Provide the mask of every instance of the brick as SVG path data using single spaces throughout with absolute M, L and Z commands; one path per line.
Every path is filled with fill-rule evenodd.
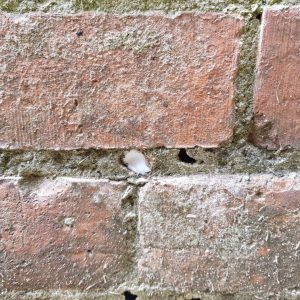
M 300 275 L 300 239 L 300 175 L 282 177 L 278 178 L 270 175 L 199 175 L 187 177 L 169 178 L 155 178 L 142 188 L 139 201 L 139 229 L 141 248 L 138 261 L 138 274 L 140 284 L 146 284 L 151 287 L 159 286 L 161 288 L 185 292 L 213 292 L 225 294 L 239 294 L 255 295 L 271 292 L 275 293 L 298 286 Z
M 300 54 L 299 50 L 300 44 L 300 6 L 288 9 L 267 9 L 264 11 L 262 24 L 262 34 L 260 43 L 254 104 L 255 118 L 255 127 L 254 140 L 257 145 L 269 149 L 300 148 L 300 87 L 299 83 L 300 77 Z
M 0 113 L 0 148 L 47 149 L 109 148 L 148 147 L 162 146 L 171 147 L 217 147 L 229 142 L 232 138 L 234 118 L 233 95 L 238 53 L 239 36 L 242 25 L 241 19 L 222 14 L 212 13 L 186 13 L 176 16 L 169 16 L 158 13 L 120 16 L 102 14 L 84 13 L 86 14 L 65 16 L 40 14 L 16 15 L 0 15 L 0 88 L 1 92 Z
M 49 179 L 26 182 L 13 178 L 0 178 L 0 185 L 0 286 L 0 290 L 39 290 L 72 289 L 89 291 L 94 290 L 105 290 L 122 282 L 126 276 L 126 269 L 129 252 L 126 246 L 126 227 L 124 223 L 124 214 L 121 208 L 121 199 L 126 185 L 122 183 L 114 183 L 103 180 L 85 180 L 66 178 Z

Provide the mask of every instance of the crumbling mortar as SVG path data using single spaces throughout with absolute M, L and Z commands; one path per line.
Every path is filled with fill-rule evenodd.
M 230 173 L 234 174 L 245 173 L 273 173 L 279 175 L 284 174 L 290 171 L 300 171 L 300 150 L 268 151 L 255 147 L 242 139 L 234 144 L 224 148 L 218 149 L 202 149 L 197 147 L 192 149 L 187 149 L 188 155 L 195 159 L 196 163 L 190 164 L 181 162 L 178 157 L 179 149 L 169 149 L 161 148 L 142 150 L 149 161 L 151 166 L 152 171 L 147 177 L 155 176 L 178 175 L 187 175 L 203 173 L 208 173 L 223 174 Z M 0 176 L 7 176 L 38 177 L 52 177 L 61 176 L 76 177 L 107 178 L 113 180 L 125 180 L 128 178 L 139 178 L 131 173 L 121 164 L 119 159 L 123 154 L 124 150 L 89 150 L 67 151 L 53 151 L 49 150 L 39 151 L 0 150 Z

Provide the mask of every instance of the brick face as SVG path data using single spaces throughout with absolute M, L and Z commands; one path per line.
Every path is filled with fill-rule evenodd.
M 0 274 L 0 290 L 52 290 L 56 289 L 99 290 L 107 289 L 122 282 L 126 275 L 126 258 L 128 254 L 125 239 L 124 214 L 121 208 L 121 198 L 126 186 L 122 183 L 110 183 L 104 180 L 82 180 L 58 178 L 54 180 L 45 179 L 41 181 L 26 183 L 16 179 L 2 178 L 0 182 Z
M 157 146 L 176 147 L 190 147 L 198 145 L 206 147 L 217 147 L 231 140 L 233 131 L 234 113 L 233 105 L 234 81 L 237 64 L 239 35 L 243 22 L 237 18 L 214 13 L 196 14 L 188 12 L 175 17 L 160 14 L 119 16 L 87 13 L 80 15 L 66 16 L 35 14 L 18 16 L 8 15 L 0 15 L 0 84 L 1 92 L 0 115 L 0 148 L 50 149 L 153 147 Z
M 154 179 L 142 189 L 139 201 L 139 227 L 141 248 L 138 265 L 140 282 L 171 289 L 175 287 L 181 291 L 237 293 L 279 292 L 286 288 L 293 288 L 299 283 L 300 273 L 299 249 L 300 203 L 300 176 L 276 178 L 270 175 L 226 175 L 222 176 L 204 175 L 198 176 Z
M 299 82 L 300 74 L 300 55 L 299 51 L 300 43 L 300 7 L 287 9 L 266 9 L 263 16 L 263 25 L 258 62 L 255 95 L 255 127 L 254 140 L 257 145 L 270 149 L 274 149 L 290 147 L 300 149 L 300 86 Z

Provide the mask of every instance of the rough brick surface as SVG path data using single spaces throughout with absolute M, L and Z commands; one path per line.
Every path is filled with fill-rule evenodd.
M 300 60 L 300 7 L 288 9 L 268 9 L 264 12 L 262 26 L 262 35 L 260 45 L 257 74 L 255 94 L 255 133 L 254 137 L 256 144 L 269 149 L 285 148 L 287 147 L 300 148 Z
M 123 223 L 124 217 L 121 207 L 121 198 L 125 187 L 123 183 L 111 183 L 107 181 L 66 179 L 46 180 L 26 183 L 15 179 L 1 178 L 0 186 L 0 290 L 36 290 L 40 289 L 49 290 L 61 289 L 94 290 L 101 290 L 109 288 L 123 281 L 126 276 L 126 259 L 127 255 L 125 227 Z
M 240 293 L 256 294 L 271 292 L 280 292 L 287 288 L 293 288 L 299 286 L 300 270 L 300 242 L 299 238 L 300 218 L 300 176 L 293 176 L 278 178 L 267 175 L 248 176 L 244 175 L 228 175 L 222 176 L 204 175 L 202 176 L 154 179 L 142 189 L 139 202 L 139 227 L 141 247 L 139 262 L 139 281 L 149 285 L 181 291 L 220 292 L 225 294 Z
M 30 14 L 21 16 L 1 15 L 0 22 L 0 88 L 1 92 L 0 113 L 0 148 L 61 148 L 65 149 L 82 148 L 113 148 L 166 146 L 171 147 L 188 147 L 198 145 L 206 147 L 215 147 L 231 140 L 233 128 L 233 110 L 234 79 L 237 64 L 239 33 L 243 22 L 238 18 L 212 13 L 200 14 L 186 13 L 176 17 L 159 14 L 118 16 L 92 13 L 79 15 L 67 16 Z

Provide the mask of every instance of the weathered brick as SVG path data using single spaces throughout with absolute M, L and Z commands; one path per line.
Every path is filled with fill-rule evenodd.
M 15 179 L 1 178 L 0 186 L 0 290 L 52 290 L 59 289 L 96 290 L 104 290 L 120 283 L 126 278 L 127 258 L 129 253 L 126 246 L 126 226 L 124 226 L 124 214 L 121 208 L 121 200 L 125 187 L 124 183 L 114 183 L 103 180 L 81 180 L 64 178 L 50 179 L 26 182 Z
M 242 26 L 241 19 L 222 14 L 212 13 L 186 13 L 176 16 L 169 16 L 158 13 L 120 16 L 112 15 L 86 13 L 86 14 L 67 16 L 35 14 L 21 15 L 0 15 L 0 88 L 1 92 L 0 113 L 0 148 L 8 148 L 53 149 L 152 147 L 156 146 L 177 147 L 191 147 L 197 145 L 207 147 L 216 147 L 230 141 L 232 137 L 234 113 L 233 103 L 234 85 L 238 53 L 239 33 Z
M 280 149 L 289 147 L 300 148 L 300 86 L 299 82 L 300 78 L 300 7 L 287 9 L 266 9 L 263 15 L 262 28 L 262 34 L 260 43 L 255 92 L 255 127 L 254 140 L 257 145 L 270 149 Z
M 255 294 L 273 292 L 281 292 L 286 288 L 293 288 L 299 285 L 300 271 L 300 199 L 300 175 L 282 177 L 278 178 L 270 175 L 226 175 L 222 176 L 205 175 L 199 176 L 154 179 L 141 189 L 139 204 L 139 228 L 141 248 L 138 265 L 140 283 L 178 291 L 199 292 L 211 291 L 227 294 L 236 293 Z

